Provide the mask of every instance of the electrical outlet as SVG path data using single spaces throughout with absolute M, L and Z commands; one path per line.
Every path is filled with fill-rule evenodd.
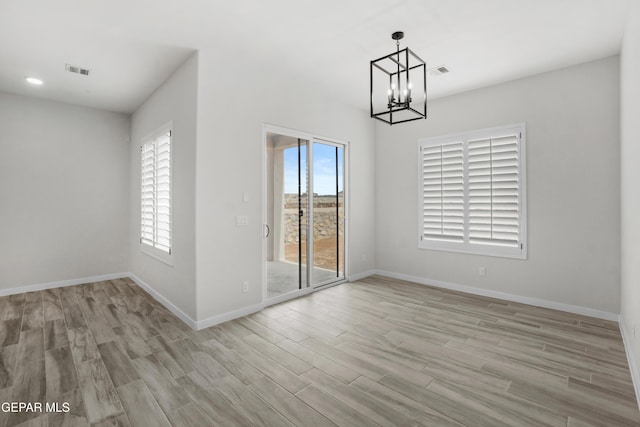
M 247 226 L 248 224 L 248 216 L 236 216 L 236 226 Z
M 247 293 L 249 288 L 249 281 L 243 281 L 242 286 L 242 291 L 243 293 Z
M 480 267 L 479 270 L 479 276 L 486 276 L 486 268 L 484 267 Z

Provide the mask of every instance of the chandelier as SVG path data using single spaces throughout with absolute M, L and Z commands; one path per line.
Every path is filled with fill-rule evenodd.
M 382 121 L 390 125 L 427 118 L 426 81 L 426 65 L 424 61 L 408 48 L 400 49 L 400 41 L 404 36 L 403 32 L 399 31 L 392 34 L 392 39 L 396 41 L 396 52 L 390 54 L 370 62 L 371 117 Z

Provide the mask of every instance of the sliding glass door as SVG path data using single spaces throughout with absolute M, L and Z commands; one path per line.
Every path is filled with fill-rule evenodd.
M 308 182 L 307 153 L 308 141 L 283 135 L 267 134 L 267 141 L 267 238 L 267 298 L 275 297 L 308 287 L 307 258 L 307 232 Z
M 344 278 L 344 146 L 332 144 L 326 142 L 314 141 L 313 146 L 313 166 L 312 170 L 313 192 L 312 202 L 313 210 L 313 275 L 312 282 L 314 286 L 330 283 Z
M 266 298 L 270 299 L 293 293 L 310 287 L 318 287 L 345 279 L 345 161 L 345 145 L 309 138 L 305 138 L 272 132 L 266 132 L 266 210 L 265 214 L 266 266 Z

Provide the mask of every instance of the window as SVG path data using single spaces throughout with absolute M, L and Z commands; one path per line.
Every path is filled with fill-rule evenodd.
M 170 127 L 166 127 L 145 140 L 141 148 L 141 222 L 140 237 L 141 247 L 144 252 L 165 261 L 169 260 L 167 256 L 171 255 L 172 240 L 171 229 L 171 154 L 172 131 Z
M 525 123 L 459 134 L 419 140 L 419 210 L 420 248 L 526 259 L 526 216 Z

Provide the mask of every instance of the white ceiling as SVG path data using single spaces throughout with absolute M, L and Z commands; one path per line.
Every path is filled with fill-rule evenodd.
M 0 0 L 0 90 L 121 112 L 132 112 L 196 49 L 233 46 L 255 57 L 256 71 L 272 63 L 295 74 L 304 73 L 335 92 L 340 101 L 368 108 L 369 61 L 396 50 L 390 34 L 398 29 L 406 32 L 401 47 L 409 46 L 432 67 L 444 64 L 452 70 L 450 74 L 428 78 L 429 98 L 439 97 L 616 54 L 619 50 L 630 0 L 267 0 L 226 1 L 206 0 Z M 92 75 L 87 77 L 64 72 L 65 63 L 90 68 Z M 24 80 L 26 75 L 42 78 L 46 83 L 40 87 L 29 86 Z

